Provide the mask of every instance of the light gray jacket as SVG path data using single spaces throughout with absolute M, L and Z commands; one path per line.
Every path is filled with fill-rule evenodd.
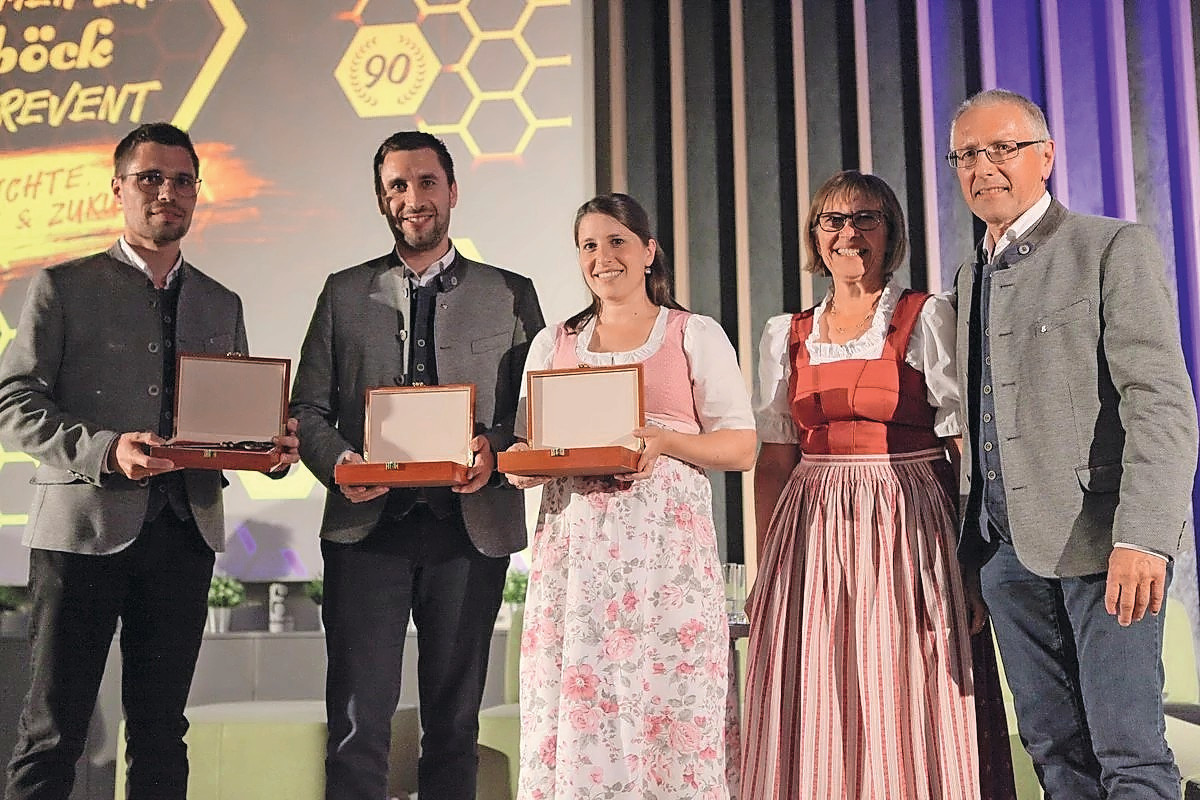
M 990 336 L 996 420 L 1011 533 L 1018 557 L 1027 568 L 1042 576 L 1077 576 L 1104 572 L 1114 542 L 1134 544 L 1172 556 L 1177 550 L 1188 513 L 1197 456 L 1197 411 L 1181 350 L 1175 304 L 1165 280 L 1165 265 L 1152 230 L 1126 221 L 1071 213 L 1056 201 L 1032 230 L 1000 255 L 1004 266 L 995 272 L 990 304 Z M 969 563 L 983 548 L 978 529 L 979 486 L 972 486 L 972 433 L 964 434 L 962 492 L 965 497 L 960 551 Z M 967 384 L 974 270 L 965 263 L 956 277 L 959 384 L 970 404 L 974 394 Z M 978 424 L 978 408 L 966 409 L 972 431 Z
M 43 270 L 33 278 L 14 338 L 0 358 L 0 443 L 8 450 L 25 452 L 40 462 L 32 479 L 36 487 L 22 542 L 34 548 L 101 555 L 119 550 L 139 535 L 148 505 L 148 481 L 132 481 L 119 474 L 106 474 L 103 469 L 112 442 L 123 432 L 159 429 L 164 343 L 156 293 L 141 270 L 129 262 L 118 243 L 108 251 Z M 248 352 L 240 297 L 186 262 L 181 266 L 175 348 L 180 352 L 209 353 Z M 223 551 L 225 538 L 220 471 L 188 470 L 184 474 L 189 503 L 200 532 L 214 551 Z
M 330 275 L 320 295 L 301 352 L 289 408 L 299 422 L 300 452 L 305 465 L 328 489 L 320 536 L 343 544 L 362 540 L 380 520 L 386 497 L 353 505 L 332 482 L 337 459 L 348 449 L 362 454 L 366 390 L 404 383 L 407 372 L 410 288 L 394 252 Z M 526 277 L 458 256 L 441 277 L 444 281 L 433 320 L 437 375 L 440 384 L 474 383 L 476 434 L 486 434 L 495 453 L 513 444 L 513 422 L 524 360 L 530 340 L 545 324 L 532 282 Z M 503 556 L 524 548 L 527 536 L 522 495 L 496 474 L 493 481 L 475 493 L 460 495 L 463 517 L 469 537 L 479 551 L 490 556 Z

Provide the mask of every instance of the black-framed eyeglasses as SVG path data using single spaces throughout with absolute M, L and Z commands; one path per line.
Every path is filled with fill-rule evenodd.
M 1031 145 L 1045 143 L 1046 139 L 1038 139 L 1018 142 L 1010 140 L 995 142 L 985 147 L 972 149 L 968 148 L 957 150 L 952 150 L 946 154 L 946 160 L 952 168 L 959 168 L 968 169 L 975 166 L 979 153 L 983 153 L 991 163 L 998 164 L 1015 158 L 1022 149 Z
M 869 210 L 855 212 L 849 215 L 835 212 L 826 212 L 818 215 L 816 225 L 826 232 L 837 232 L 843 229 L 847 223 L 851 224 L 856 230 L 864 232 L 877 228 L 886 218 L 882 211 Z
M 160 170 L 148 170 L 116 176 L 120 178 L 134 177 L 137 188 L 145 194 L 150 195 L 157 195 L 166 181 L 171 181 L 179 195 L 190 197 L 195 196 L 202 180 L 191 175 L 184 173 L 174 176 L 164 175 Z

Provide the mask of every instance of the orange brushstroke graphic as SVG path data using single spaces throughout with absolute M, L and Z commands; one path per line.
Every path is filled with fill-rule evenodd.
M 10 281 L 44 266 L 108 248 L 123 229 L 123 215 L 112 194 L 112 145 L 82 145 L 6 153 L 0 156 L 0 289 Z M 257 209 L 246 203 L 266 191 L 268 182 L 253 174 L 248 164 L 233 154 L 233 146 L 223 143 L 208 143 L 197 147 L 201 162 L 201 190 L 189 237 L 201 236 L 208 224 L 239 222 L 257 219 Z

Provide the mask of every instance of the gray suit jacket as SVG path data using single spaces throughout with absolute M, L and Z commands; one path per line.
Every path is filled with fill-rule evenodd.
M 107 554 L 122 548 L 139 535 L 148 505 L 148 481 L 137 482 L 103 470 L 111 444 L 123 432 L 158 429 L 163 372 L 162 325 L 155 292 L 142 271 L 128 262 L 118 243 L 105 252 L 42 270 L 32 281 L 14 338 L 0 359 L 0 441 L 6 449 L 26 452 L 40 462 L 34 474 L 35 493 L 23 540 L 26 546 L 87 554 Z M 248 351 L 240 297 L 185 262 L 181 268 L 175 348 L 180 352 L 220 353 Z M 225 538 L 220 471 L 189 470 L 184 472 L 187 494 L 199 530 L 213 550 L 223 551 Z
M 1197 457 L 1196 408 L 1181 351 L 1175 305 L 1165 280 L 1165 267 L 1157 241 L 1149 228 L 1120 220 L 1074 214 L 1055 201 L 1044 217 L 1023 239 L 1008 246 L 993 280 L 990 313 L 993 391 L 1006 498 L 1014 547 L 1023 565 L 1041 576 L 1077 576 L 1105 572 L 1114 541 L 1135 544 L 1172 556 L 1177 550 L 1187 516 Z M 971 486 L 973 441 L 964 435 L 962 490 L 966 497 L 961 544 L 964 560 L 971 562 L 983 548 L 978 527 L 979 486 Z M 965 399 L 973 396 L 967 385 L 974 266 L 965 263 L 958 272 L 958 375 Z
M 347 450 L 362 453 L 366 390 L 403 384 L 407 373 L 409 318 L 409 283 L 394 252 L 329 276 L 320 296 L 302 349 L 291 399 L 291 414 L 299 420 L 300 452 L 305 465 L 328 488 L 321 537 L 346 544 L 362 540 L 379 521 L 386 498 L 353 505 L 332 482 L 336 460 Z M 442 275 L 443 287 L 434 317 L 437 374 L 440 384 L 474 383 L 476 434 L 486 434 L 495 453 L 513 444 L 512 428 L 524 359 L 530 340 L 545 325 L 533 285 L 528 278 L 459 256 Z M 526 546 L 526 532 L 522 495 L 497 478 L 477 492 L 460 496 L 466 529 L 477 550 L 489 556 L 507 555 Z

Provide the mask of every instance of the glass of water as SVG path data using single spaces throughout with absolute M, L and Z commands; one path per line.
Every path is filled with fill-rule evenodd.
M 745 611 L 746 591 L 746 574 L 744 565 L 736 563 L 727 563 L 722 565 L 725 590 L 725 602 L 728 619 L 730 623 L 744 623 L 748 621 Z

